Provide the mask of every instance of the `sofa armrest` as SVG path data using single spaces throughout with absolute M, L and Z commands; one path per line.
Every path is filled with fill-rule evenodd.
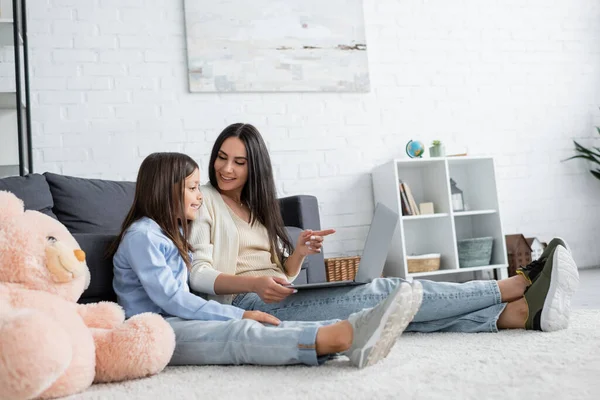
M 318 205 L 316 197 L 308 195 L 298 195 L 279 199 L 282 216 L 290 238 L 292 245 L 295 245 L 300 232 L 305 229 L 319 230 L 321 229 Z M 296 283 L 317 283 L 326 282 L 326 273 L 323 252 L 307 256 L 302 266 L 301 273 L 295 280 Z
M 316 197 L 308 195 L 298 195 L 278 199 L 285 227 L 286 226 L 292 226 L 297 227 L 303 230 L 306 229 L 319 230 L 321 229 L 318 204 Z
M 73 235 L 80 247 L 86 253 L 86 262 L 90 271 L 90 276 L 91 280 L 90 285 L 84 292 L 79 300 L 79 303 L 86 303 L 102 301 L 116 301 L 116 295 L 112 287 L 113 273 L 113 268 L 112 257 L 107 257 L 107 252 L 110 245 L 117 236 L 110 234 L 80 233 L 74 233 Z

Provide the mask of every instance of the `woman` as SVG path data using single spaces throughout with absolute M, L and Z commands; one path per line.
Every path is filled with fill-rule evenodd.
M 113 286 L 127 317 L 146 312 L 162 314 L 175 331 L 176 345 L 170 365 L 191 364 L 247 364 L 280 365 L 302 363 L 314 366 L 322 363 L 333 353 L 344 352 L 355 367 L 362 368 L 372 364 L 385 357 L 416 311 L 412 304 L 414 296 L 409 284 L 401 285 L 383 302 L 373 309 L 353 314 L 345 321 L 297 322 L 280 323 L 279 319 L 260 311 L 247 311 L 234 306 L 205 300 L 190 293 L 188 285 L 188 269 L 192 261 L 188 239 L 188 223 L 194 220 L 202 203 L 202 196 L 199 190 L 199 166 L 188 156 L 178 153 L 153 153 L 142 162 L 139 170 L 133 204 L 123 224 L 121 232 L 112 249 L 114 268 Z
M 296 277 L 306 256 L 320 251 L 324 237 L 335 231 L 329 230 L 316 232 L 304 231 L 293 247 L 285 232 L 277 201 L 271 162 L 266 146 L 258 130 L 251 125 L 238 123 L 229 126 L 219 135 L 212 149 L 209 167 L 210 183 L 202 187 L 205 200 L 201 214 L 193 224 L 190 239 L 194 252 L 194 260 L 190 273 L 190 284 L 193 290 L 207 294 L 210 298 L 248 310 L 261 310 L 284 320 L 316 320 L 330 318 L 345 318 L 353 312 L 373 306 L 389 295 L 403 280 L 398 278 L 377 279 L 369 284 L 358 286 L 297 291 L 286 286 Z M 413 281 L 413 292 L 423 290 L 423 304 L 406 331 L 432 332 L 437 331 L 477 332 L 513 328 L 522 328 L 549 331 L 567 327 L 570 299 L 578 283 L 577 268 L 563 239 L 555 239 L 548 246 L 541 259 L 519 270 L 519 275 L 500 281 L 474 281 L 461 284 L 426 281 Z

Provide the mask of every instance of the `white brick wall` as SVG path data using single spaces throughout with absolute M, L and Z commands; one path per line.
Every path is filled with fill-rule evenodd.
M 373 205 L 369 172 L 372 167 L 403 154 L 404 144 L 411 139 L 466 143 L 470 154 L 493 154 L 496 158 L 505 233 L 522 232 L 548 241 L 554 233 L 564 236 L 570 243 L 580 266 L 600 265 L 600 182 L 587 173 L 585 162 L 560 163 L 572 153 L 572 137 L 590 143 L 596 136 L 593 126 L 600 124 L 600 3 L 596 0 L 364 0 L 372 91 L 365 94 L 298 93 L 222 94 L 190 94 L 187 90 L 183 1 L 161 0 L 29 0 L 35 167 L 38 172 L 47 171 L 90 177 L 133 180 L 141 159 L 152 151 L 168 150 L 185 151 L 197 159 L 205 170 L 212 141 L 226 124 L 241 121 L 257 124 L 270 145 L 280 195 L 307 193 L 319 197 L 323 227 L 338 227 L 339 233 L 328 243 L 326 255 L 354 254 L 362 248 Z

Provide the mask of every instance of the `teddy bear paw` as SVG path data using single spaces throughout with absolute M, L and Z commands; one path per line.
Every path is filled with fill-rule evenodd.
M 124 311 L 117 303 L 102 301 L 101 302 L 89 304 L 79 305 L 84 309 L 81 313 L 83 316 L 87 326 L 93 328 L 112 329 L 122 324 L 125 319 Z
M 158 314 L 144 313 L 132 317 L 116 328 L 97 338 L 96 343 L 96 382 L 108 382 L 139 378 L 155 374 L 163 370 L 170 360 L 175 346 L 175 335 L 170 325 Z

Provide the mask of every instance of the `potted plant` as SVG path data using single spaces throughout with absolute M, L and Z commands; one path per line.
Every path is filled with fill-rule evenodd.
M 577 141 L 573 140 L 573 141 L 577 155 L 567 158 L 565 161 L 578 158 L 586 159 L 592 163 L 592 168 L 596 168 L 590 170 L 591 174 L 596 178 L 600 180 L 600 147 L 595 147 L 587 148 L 579 144 Z M 596 128 L 600 135 L 600 127 L 596 127 Z
M 432 144 L 430 148 L 429 147 L 430 157 L 444 157 L 445 155 L 445 150 L 440 140 L 434 140 Z

